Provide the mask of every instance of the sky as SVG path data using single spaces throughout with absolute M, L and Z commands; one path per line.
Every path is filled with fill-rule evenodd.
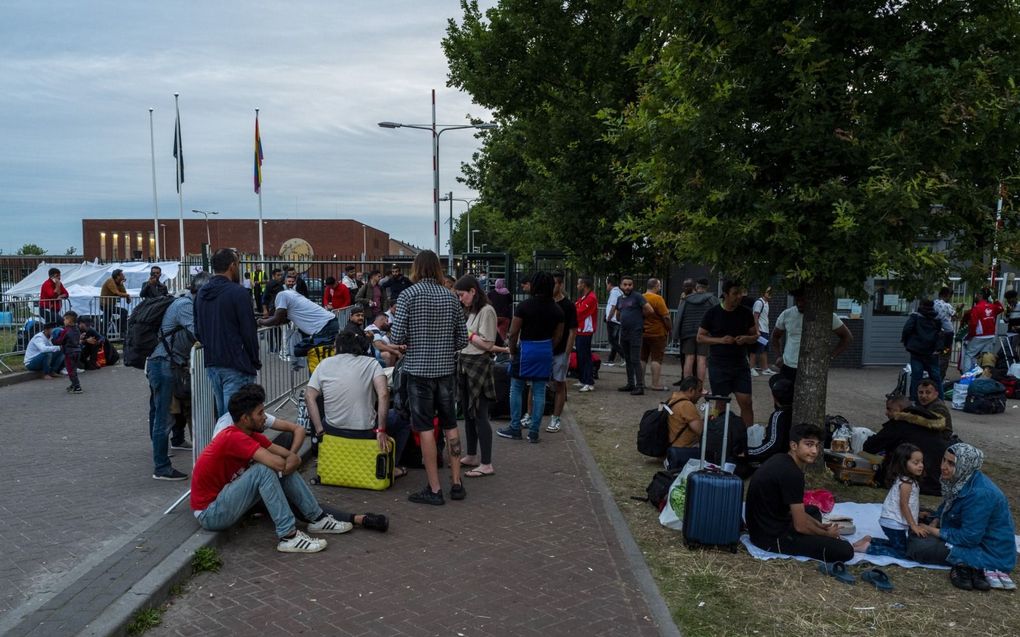
M 186 218 L 202 218 L 191 209 L 218 210 L 223 218 L 257 218 L 259 201 L 253 190 L 254 108 L 260 108 L 259 123 L 264 154 L 262 191 L 264 219 L 351 218 L 386 231 L 393 237 L 427 248 L 433 246 L 432 151 L 429 131 L 379 128 L 378 121 L 431 124 L 431 90 L 436 88 L 438 124 L 466 124 L 469 117 L 488 119 L 489 113 L 457 89 L 447 88 L 448 67 L 440 45 L 449 18 L 461 19 L 459 0 L 371 0 L 260 2 L 143 2 L 17 0 L 4 3 L 0 63 L 0 247 L 6 255 L 31 242 L 59 255 L 72 246 L 81 253 L 81 218 L 154 218 L 149 108 L 152 113 L 158 211 L 161 220 L 179 218 L 173 148 L 175 91 L 179 97 L 185 168 L 183 207 Z M 476 196 L 456 181 L 461 166 L 481 144 L 469 130 L 443 133 L 440 152 L 440 190 L 464 199 Z M 455 202 L 455 215 L 463 211 L 463 203 Z

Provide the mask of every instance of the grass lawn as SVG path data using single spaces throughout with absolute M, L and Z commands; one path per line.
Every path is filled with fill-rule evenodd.
M 961 591 L 950 586 L 947 571 L 886 567 L 896 589 L 891 593 L 881 593 L 863 581 L 851 587 L 818 573 L 816 564 L 789 560 L 758 561 L 749 556 L 742 546 L 736 555 L 720 550 L 692 551 L 683 546 L 681 534 L 658 525 L 658 514 L 648 503 L 632 500 L 630 496 L 643 495 L 647 484 L 661 464 L 638 454 L 634 444 L 639 413 L 621 421 L 617 409 L 574 409 L 575 416 L 680 630 L 688 637 L 767 635 L 816 637 L 858 635 L 984 635 L 1007 636 L 1020 635 L 1020 594 L 995 591 L 985 593 Z M 846 487 L 821 471 L 808 473 L 809 488 L 827 488 L 836 495 L 837 501 L 882 502 L 886 491 L 865 487 Z M 1019 511 L 1020 480 L 1014 469 L 986 462 L 984 469 L 1010 499 L 1015 520 Z M 922 506 L 937 506 L 938 498 L 922 498 Z M 849 567 L 857 575 L 869 566 Z

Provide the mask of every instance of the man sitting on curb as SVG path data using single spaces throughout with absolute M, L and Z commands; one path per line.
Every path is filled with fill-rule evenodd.
M 50 340 L 52 330 L 61 324 L 54 322 L 44 324 L 43 330 L 34 335 L 28 343 L 24 359 L 24 366 L 26 370 L 39 373 L 41 378 L 52 379 L 57 377 L 64 363 L 64 359 L 59 345 L 53 345 Z
M 815 461 L 822 447 L 823 434 L 820 428 L 811 424 L 797 424 L 791 428 L 787 453 L 775 455 L 761 465 L 751 478 L 747 493 L 745 515 L 751 542 L 763 550 L 807 557 L 829 563 L 850 561 L 854 554 L 853 545 L 840 538 L 838 526 L 834 524 L 822 524 L 820 513 L 816 507 L 804 507 L 803 500 L 805 484 L 804 469 Z
M 234 422 L 209 444 L 195 463 L 192 480 L 191 507 L 201 526 L 207 530 L 218 531 L 228 529 L 261 497 L 274 523 L 279 540 L 277 550 L 283 552 L 315 553 L 325 549 L 327 544 L 324 539 L 312 538 L 297 529 L 290 503 L 297 507 L 302 516 L 313 521 L 307 526 L 310 533 L 346 533 L 354 527 L 351 523 L 339 521 L 324 513 L 298 472 L 301 460 L 297 454 L 272 443 L 261 433 L 265 430 L 264 390 L 256 384 L 241 386 L 229 399 L 228 410 Z
M 272 429 L 279 432 L 273 442 L 276 445 L 289 450 L 292 454 L 299 454 L 306 438 L 306 434 L 304 428 L 293 422 L 265 413 L 265 429 Z M 342 522 L 346 522 L 372 530 L 383 532 L 388 531 L 388 520 L 385 515 L 369 513 L 355 515 L 341 511 L 334 510 L 330 513 Z M 213 441 L 222 432 L 234 424 L 231 414 L 227 413 L 217 420 L 212 436 Z M 263 388 L 258 385 L 250 385 L 260 392 L 264 402 L 265 393 Z M 301 515 L 299 510 L 296 514 Z

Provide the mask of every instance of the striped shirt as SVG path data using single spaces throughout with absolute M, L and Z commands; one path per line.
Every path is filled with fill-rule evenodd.
M 437 378 L 454 374 L 456 370 L 456 353 L 467 345 L 466 322 L 460 301 L 452 292 L 430 279 L 424 279 L 404 290 L 399 296 L 394 319 L 390 332 L 390 341 L 394 344 L 404 344 L 408 347 L 403 362 L 403 371 L 418 377 Z

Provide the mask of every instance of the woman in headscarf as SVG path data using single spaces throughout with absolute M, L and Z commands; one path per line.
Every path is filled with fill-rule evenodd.
M 508 328 L 511 322 L 513 310 L 512 305 L 512 295 L 506 286 L 506 282 L 504 278 L 498 278 L 495 282 L 495 289 L 488 294 L 488 301 L 496 311 L 497 319 L 497 327 L 501 340 L 505 342 Z
M 941 465 L 941 480 L 943 500 L 930 522 L 920 525 L 925 537 L 910 536 L 907 549 L 907 558 L 924 563 L 951 565 L 950 580 L 953 585 L 964 590 L 1015 589 L 1014 584 L 1008 574 L 1016 565 L 1015 527 L 1007 500 L 999 488 L 980 471 L 984 455 L 979 449 L 964 443 L 956 443 L 946 450 Z

